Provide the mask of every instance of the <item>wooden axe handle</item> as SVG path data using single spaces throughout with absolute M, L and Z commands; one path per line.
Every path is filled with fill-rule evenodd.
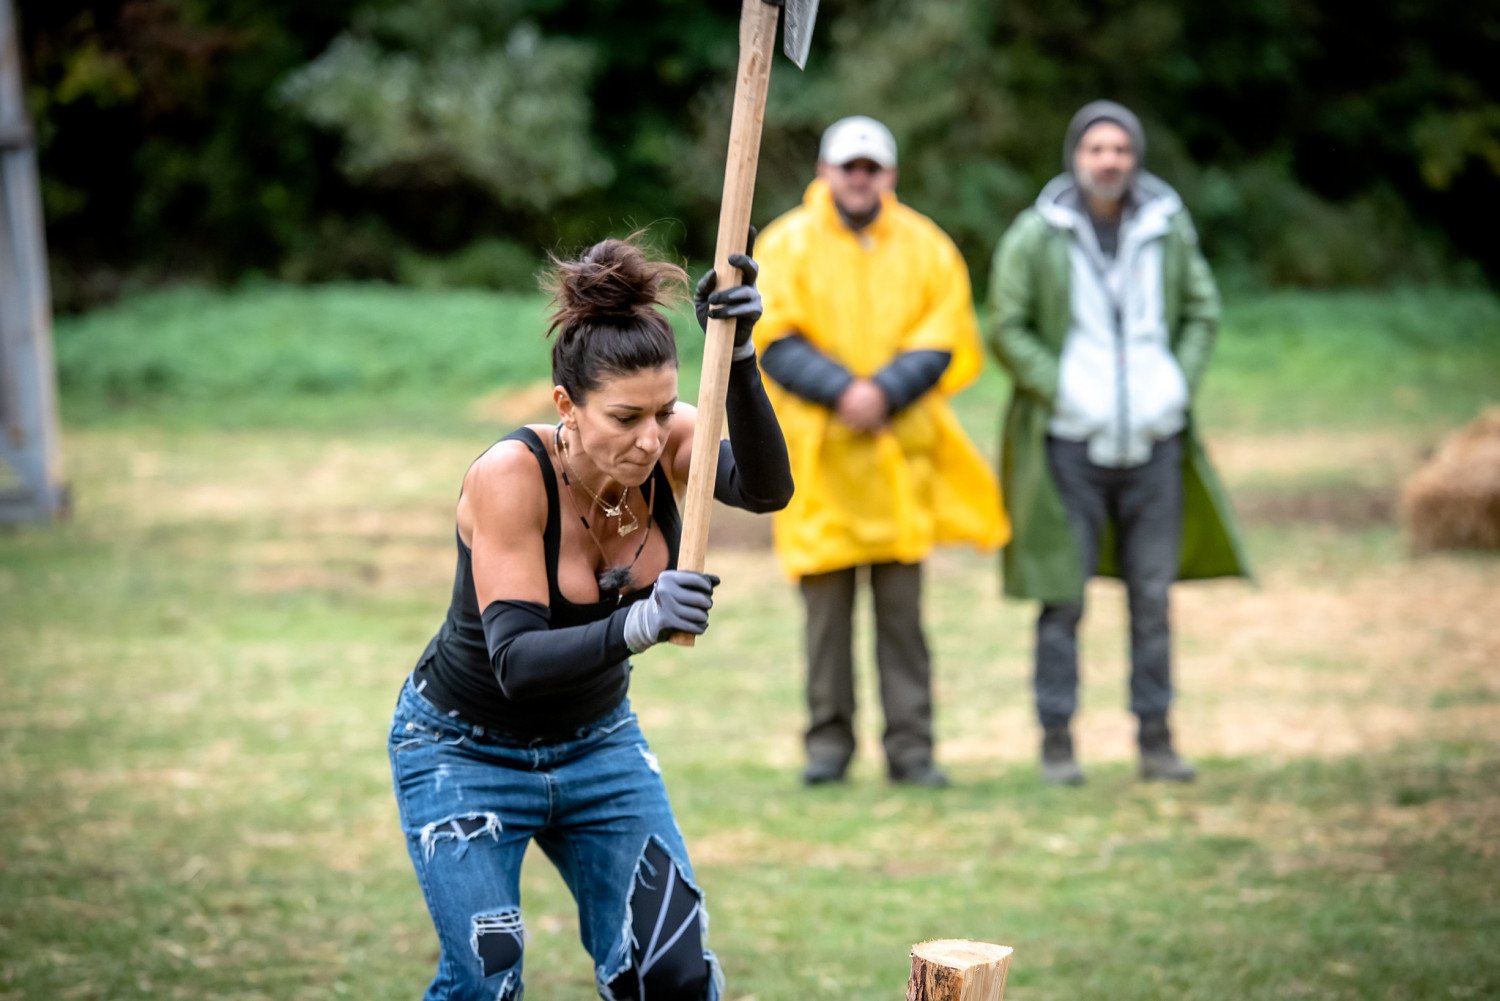
M 727 263 L 729 255 L 744 252 L 750 221 L 763 121 L 773 57 L 779 8 L 764 0 L 743 0 L 740 28 L 740 52 L 714 261 L 719 290 L 741 283 L 738 270 Z M 708 320 L 679 554 L 679 568 L 699 572 L 705 569 L 708 534 L 736 320 Z M 694 646 L 693 634 L 674 633 L 670 642 L 680 646 Z

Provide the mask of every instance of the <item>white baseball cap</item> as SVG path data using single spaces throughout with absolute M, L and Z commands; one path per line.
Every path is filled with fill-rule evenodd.
M 829 126 L 821 140 L 819 160 L 830 165 L 839 166 L 861 159 L 871 160 L 885 169 L 893 169 L 897 163 L 897 151 L 895 139 L 887 127 L 874 119 L 864 116 L 850 116 L 842 119 Z

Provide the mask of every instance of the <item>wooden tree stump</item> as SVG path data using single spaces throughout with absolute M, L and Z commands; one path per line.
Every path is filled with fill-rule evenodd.
M 912 949 L 912 968 L 907 990 L 907 1001 L 1002 1001 L 1009 963 L 1013 951 L 1010 947 L 968 940 L 935 940 L 917 944 Z

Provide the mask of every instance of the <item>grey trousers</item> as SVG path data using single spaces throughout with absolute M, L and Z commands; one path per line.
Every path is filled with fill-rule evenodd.
M 810 718 L 804 741 L 809 759 L 844 767 L 855 753 L 855 690 L 852 645 L 852 622 L 858 577 L 867 574 L 874 603 L 875 655 L 885 725 L 883 746 L 889 769 L 898 773 L 932 763 L 933 742 L 930 658 L 921 623 L 921 564 L 884 563 L 803 577 L 800 586 L 806 610 L 807 701 Z
M 1169 590 L 1177 575 L 1182 528 L 1181 435 L 1158 442 L 1145 465 L 1122 469 L 1097 466 L 1088 459 L 1087 444 L 1047 438 L 1048 463 L 1079 547 L 1085 581 L 1097 570 L 1100 539 L 1108 522 L 1115 528 L 1117 562 L 1126 587 L 1130 625 L 1130 709 L 1139 716 L 1165 715 L 1172 701 Z M 1077 709 L 1078 668 L 1077 630 L 1085 607 L 1079 602 L 1043 604 L 1037 623 L 1034 686 L 1037 715 L 1043 727 L 1066 723 Z

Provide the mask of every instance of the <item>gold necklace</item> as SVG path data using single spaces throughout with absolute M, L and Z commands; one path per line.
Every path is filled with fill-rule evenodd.
M 572 466 L 569 447 L 560 425 L 555 433 L 555 443 L 564 463 L 563 478 L 565 486 L 573 487 L 575 480 L 598 506 L 608 518 L 618 519 L 620 523 L 617 528 L 618 534 L 622 537 L 630 535 L 640 527 L 640 522 L 627 503 L 629 488 L 626 488 L 618 503 L 613 505 L 609 504 L 582 481 Z M 624 519 L 628 515 L 629 521 Z

